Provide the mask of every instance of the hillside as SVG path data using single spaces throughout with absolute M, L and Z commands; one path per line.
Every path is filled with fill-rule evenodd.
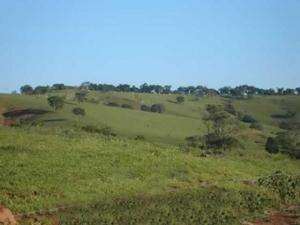
M 66 104 L 62 109 L 55 112 L 47 104 L 47 95 L 32 96 L 0 94 L 0 108 L 2 113 L 25 109 L 33 109 L 44 110 L 42 114 L 27 117 L 27 122 L 16 127 L 0 126 L 0 165 L 1 169 L 0 202 L 11 209 L 15 214 L 56 208 L 63 205 L 67 210 L 56 211 L 49 216 L 43 214 L 34 218 L 44 224 L 52 220 L 52 216 L 59 219 L 63 224 L 239 224 L 240 221 L 263 212 L 267 207 L 280 207 L 280 199 L 273 191 L 256 185 L 255 181 L 276 171 L 280 171 L 298 177 L 300 173 L 299 161 L 283 154 L 270 154 L 264 150 L 266 138 L 281 130 L 278 126 L 279 120 L 273 116 L 283 114 L 289 110 L 297 112 L 290 120 L 294 123 L 300 123 L 300 96 L 259 96 L 244 100 L 230 100 L 237 110 L 251 115 L 262 124 L 263 130 L 250 129 L 248 123 L 238 122 L 239 130 L 237 134 L 241 145 L 230 150 L 224 155 L 204 155 L 195 148 L 188 150 L 184 146 L 186 137 L 204 134 L 206 127 L 202 119 L 207 104 L 226 104 L 230 99 L 219 97 L 211 97 L 197 98 L 191 95 L 185 97 L 185 101 L 180 104 L 175 102 L 178 95 L 140 94 L 113 92 L 104 93 L 91 91 L 85 101 L 79 103 L 74 100 L 74 90 L 69 90 L 48 94 L 64 96 Z M 98 127 L 109 126 L 118 136 L 109 137 L 96 133 L 90 133 L 80 129 L 88 124 Z M 155 103 L 164 104 L 165 113 L 157 113 L 141 111 L 138 106 L 142 104 L 150 105 Z M 73 107 L 80 107 L 86 110 L 86 116 L 75 116 L 72 112 Z M 108 106 L 108 101 L 119 104 L 131 104 L 133 109 Z M 299 203 L 299 186 L 295 198 L 291 203 Z M 20 221 L 24 224 L 31 224 L 32 218 L 28 218 Z M 143 136 L 145 140 L 134 140 L 137 135 Z M 150 207 L 140 207 L 146 204 Z M 5 119 L 2 115 L 3 125 Z

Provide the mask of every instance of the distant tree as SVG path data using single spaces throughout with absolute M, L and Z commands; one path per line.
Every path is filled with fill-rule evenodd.
M 58 84 L 53 84 L 51 88 L 54 90 L 62 90 L 66 89 L 66 86 L 65 85 L 61 83 L 56 83 Z
M 34 90 L 35 91 L 32 93 L 36 94 L 41 94 L 39 95 L 47 93 L 49 91 L 49 87 L 47 86 L 37 86 Z
M 230 96 L 232 92 L 232 88 L 228 86 L 226 86 L 221 88 L 220 87 L 219 91 L 221 95 L 226 96 Z
M 64 100 L 63 97 L 57 96 L 50 96 L 52 97 L 48 97 L 48 100 L 47 98 L 48 103 L 53 109 L 55 111 L 59 109 L 63 108 L 64 104 Z
M 295 88 L 296 91 L 299 96 L 300 94 L 300 87 Z
M 79 102 L 83 102 L 86 101 L 87 96 L 88 92 L 83 90 L 76 92 L 75 95 L 75 100 Z
M 294 95 L 295 93 L 295 89 L 289 88 L 288 88 L 284 90 L 283 94 L 286 95 Z
M 85 116 L 85 110 L 83 108 L 77 107 L 75 109 L 74 107 L 72 111 L 74 115 L 81 116 Z
M 128 92 L 132 89 L 130 89 L 130 85 L 126 84 L 121 84 L 116 87 L 118 91 L 124 92 Z
M 21 94 L 24 94 L 29 95 L 33 94 L 33 88 L 29 85 L 25 85 L 21 87 L 20 90 Z
M 179 103 L 179 104 L 184 102 L 185 100 L 184 96 L 178 96 L 176 99 L 177 103 Z
M 283 95 L 284 91 L 284 88 L 277 88 L 277 94 L 279 95 Z

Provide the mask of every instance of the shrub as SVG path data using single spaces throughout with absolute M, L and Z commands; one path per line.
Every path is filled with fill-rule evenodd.
M 129 109 L 133 109 L 135 108 L 131 105 L 127 104 L 122 104 L 121 107 L 124 108 Z
M 165 108 L 163 104 L 153 104 L 151 107 L 151 112 L 154 112 L 161 113 L 165 112 Z
M 88 95 L 87 91 L 80 91 L 75 93 L 75 98 L 78 102 L 82 102 L 86 101 L 87 97 L 87 93 Z
M 83 130 L 90 133 L 95 133 L 100 134 L 106 136 L 110 136 L 115 137 L 116 135 L 112 130 L 112 128 L 107 126 L 103 127 L 104 128 L 99 128 L 95 126 L 91 125 L 87 125 L 87 126 L 82 127 L 82 131 Z
M 263 130 L 263 128 L 261 124 L 257 122 L 253 122 L 255 123 L 251 123 L 250 128 L 253 129 L 259 130 Z
M 266 150 L 270 153 L 274 154 L 279 152 L 279 147 L 276 141 L 273 137 L 268 137 L 265 147 Z
M 73 108 L 72 113 L 73 111 L 73 114 L 80 116 L 85 116 L 85 110 L 83 108 L 75 107 L 77 108 Z
M 104 127 L 100 129 L 100 133 L 105 136 L 110 136 L 115 137 L 116 135 L 116 133 L 114 133 L 111 127 L 107 126 Z
M 105 104 L 105 105 L 113 107 L 119 107 L 119 104 L 114 102 L 108 102 L 106 103 Z
M 185 100 L 184 96 L 178 96 L 176 99 L 177 103 L 183 103 Z
M 224 111 L 225 111 L 235 116 L 237 115 L 237 111 L 236 110 L 231 102 L 230 102 L 224 105 Z
M 151 112 L 149 111 L 151 111 L 151 107 L 146 105 L 141 105 L 140 109 L 143 111 Z
M 246 123 L 253 123 L 257 122 L 255 118 L 252 116 L 247 114 L 242 117 L 242 121 Z
M 208 148 L 217 149 L 222 149 L 220 148 L 226 149 L 238 146 L 239 144 L 238 140 L 235 138 L 230 136 L 226 137 L 219 137 L 221 136 L 214 134 L 216 133 L 209 133 L 205 135 L 204 135 L 203 139 L 204 145 L 204 147 Z
M 296 195 L 296 188 L 297 180 L 296 178 L 284 173 L 280 171 L 277 171 L 266 177 L 263 177 L 258 180 L 258 184 L 265 187 L 278 194 L 281 199 L 281 200 L 285 201 L 289 199 L 294 199 Z
M 133 139 L 143 141 L 145 140 L 145 137 L 142 135 L 138 135 Z

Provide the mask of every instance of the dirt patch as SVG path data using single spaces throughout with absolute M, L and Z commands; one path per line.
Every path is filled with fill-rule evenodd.
M 1 204 L 0 206 L 0 224 L 9 225 L 16 225 L 17 223 L 11 211 L 3 206 Z
M 263 219 L 256 220 L 252 222 L 246 222 L 242 225 L 299 225 L 300 223 L 300 205 L 292 206 L 290 206 L 285 209 L 282 211 L 273 211 L 269 212 L 267 217 Z

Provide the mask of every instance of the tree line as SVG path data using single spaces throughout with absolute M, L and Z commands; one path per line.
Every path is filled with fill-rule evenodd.
M 94 83 L 89 82 L 85 82 L 78 86 L 69 86 L 61 83 L 55 84 L 51 86 L 41 86 L 33 87 L 29 85 L 25 85 L 20 88 L 21 94 L 44 94 L 48 92 L 60 90 L 71 89 L 78 89 L 98 91 L 105 92 L 111 91 L 124 92 L 147 93 L 168 94 L 189 94 L 199 96 L 209 96 L 220 95 L 226 97 L 240 97 L 258 95 L 300 95 L 300 87 L 294 88 L 271 88 L 267 89 L 259 88 L 254 86 L 246 85 L 242 85 L 234 87 L 227 86 L 217 89 L 209 88 L 201 85 L 197 86 L 181 86 L 175 89 L 172 89 L 171 85 L 164 85 L 150 84 L 144 83 L 138 87 L 134 85 L 124 84 L 114 85 L 110 84 Z

